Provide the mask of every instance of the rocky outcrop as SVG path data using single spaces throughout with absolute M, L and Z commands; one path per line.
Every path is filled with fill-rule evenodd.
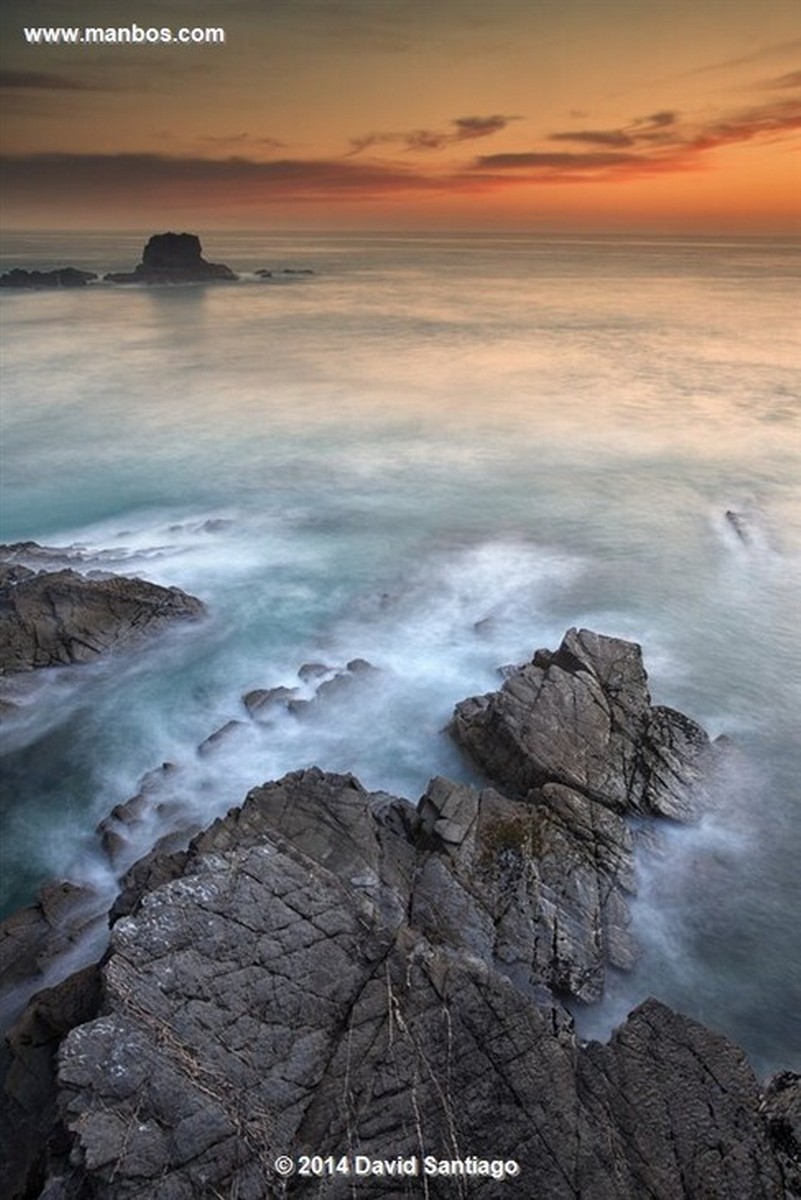
M 72 267 L 66 267 L 45 271 L 14 268 L 0 276 L 0 287 L 18 289 L 69 288 L 82 287 L 99 278 L 95 273 Z
M 562 784 L 617 812 L 657 815 L 684 821 L 692 817 L 702 781 L 716 755 L 705 732 L 689 718 L 668 708 L 651 705 L 640 648 L 636 644 L 582 630 L 569 630 L 557 651 L 538 650 L 532 661 L 510 674 L 499 692 L 467 700 L 457 705 L 450 732 L 480 767 L 510 793 L 521 798 L 549 783 Z
M 238 277 L 230 268 L 222 264 L 211 263 L 203 258 L 200 240 L 195 234 L 168 232 L 154 235 L 149 239 L 143 251 L 142 259 L 133 272 L 116 272 L 105 274 L 104 279 L 116 283 L 175 284 L 180 283 L 234 280 Z
M 652 1000 L 639 1007 L 607 1046 L 578 1044 L 568 1015 L 546 990 L 525 992 L 492 964 L 494 914 L 470 889 L 466 863 L 484 860 L 491 895 L 493 871 L 510 872 L 505 847 L 482 834 L 483 806 L 497 820 L 496 797 L 437 780 L 418 807 L 362 788 L 354 778 L 310 770 L 253 791 L 242 806 L 194 840 L 188 852 L 163 856 L 139 877 L 141 893 L 129 896 L 130 915 L 116 921 L 97 1014 L 69 1031 L 57 1056 L 58 1119 L 52 1127 L 45 1196 L 168 1197 L 352 1196 L 353 1176 L 281 1180 L 273 1165 L 279 1154 L 406 1160 L 416 1171 L 410 1194 L 495 1196 L 540 1194 L 556 1200 L 671 1200 L 704 1197 L 777 1200 L 787 1193 L 773 1134 L 745 1056 L 718 1036 Z M 435 1163 L 494 1161 L 512 1172 L 503 1185 L 486 1174 L 455 1182 L 451 1174 L 426 1174 L 426 1155 Z M 365 1196 L 402 1195 L 375 1178 L 357 1183 Z M 27 1014 L 10 1038 L 18 1079 Z M 37 1076 L 47 1079 L 44 1047 Z M 42 1040 L 51 1045 L 52 1014 Z M 13 1112 L 23 1103 L 12 1086 Z
M 609 964 L 625 968 L 633 959 L 627 902 L 635 883 L 631 834 L 625 813 L 652 809 L 651 795 L 672 812 L 714 760 L 695 725 L 651 707 L 638 647 L 573 630 L 555 655 L 543 653 L 509 680 L 516 709 L 491 696 L 459 708 L 471 715 L 491 710 L 505 739 L 494 786 L 476 788 L 435 777 L 418 803 L 367 790 L 353 777 L 306 769 L 252 790 L 244 802 L 181 848 L 158 847 L 128 871 L 112 913 L 111 945 L 98 976 L 85 975 L 37 998 L 9 1035 L 6 1086 L 7 1127 L 36 1131 L 9 1139 L 11 1197 L 177 1200 L 211 1197 L 366 1197 L 541 1196 L 553 1200 L 782 1200 L 794 1192 L 801 1094 L 796 1076 L 780 1076 L 762 1096 L 742 1051 L 653 999 L 638 1007 L 607 1045 L 579 1043 L 562 999 L 597 999 Z M 279 1155 L 330 1157 L 344 1169 L 322 1176 L 278 1173 Z M 405 1175 L 356 1176 L 360 1164 L 403 1162 Z M 536 678 L 550 723 L 530 700 Z M 576 735 L 572 763 L 558 720 Z M 526 766 L 515 760 L 520 745 L 537 758 Z M 610 762 L 604 767 L 599 728 L 605 730 Z M 549 727 L 556 746 L 542 748 Z
M 37 571 L 21 564 L 14 547 L 0 549 L 0 671 L 5 673 L 26 672 L 38 668 L 90 662 L 100 656 L 131 645 L 157 633 L 176 620 L 198 619 L 205 611 L 201 602 L 176 588 L 166 588 L 135 578 L 97 574 L 83 575 L 74 570 Z

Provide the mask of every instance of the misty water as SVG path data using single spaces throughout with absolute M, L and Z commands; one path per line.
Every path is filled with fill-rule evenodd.
M 113 892 L 114 877 L 93 830 L 112 807 L 136 793 L 141 775 L 167 761 L 179 766 L 127 852 L 132 860 L 173 823 L 206 824 L 264 781 L 308 765 L 355 773 L 364 784 L 417 799 L 433 774 L 475 778 L 443 731 L 456 700 L 499 687 L 498 666 L 525 660 L 576 624 L 642 643 L 654 701 L 679 708 L 740 748 L 716 802 L 698 827 L 671 831 L 660 856 L 642 860 L 635 920 L 645 952 L 633 975 L 612 980 L 606 1002 L 578 1016 L 583 1034 L 603 1037 L 640 1000 L 652 993 L 742 1043 L 760 1073 L 801 1064 L 801 871 L 801 693 L 798 301 L 801 248 L 771 240 L 476 237 L 267 237 L 205 236 L 205 256 L 245 272 L 239 284 L 154 289 L 97 284 L 75 291 L 3 294 L 4 353 L 2 538 L 81 548 L 82 566 L 131 573 L 194 593 L 210 615 L 130 655 L 40 679 L 5 734 L 2 852 L 3 910 L 29 902 L 43 878 L 67 878 Z M 268 725 L 249 721 L 240 697 L 253 687 L 296 686 L 309 697 L 297 669 L 311 660 L 337 669 L 358 656 L 379 668 L 307 720 L 279 711 Z M 7 265 L 131 269 L 145 239 L 55 235 L 8 238 Z M 198 755 L 197 745 L 232 718 L 243 722 L 210 753 Z M 260 281 L 251 272 L 260 267 L 313 269 Z M 744 540 L 726 519 L 727 509 L 742 515 Z

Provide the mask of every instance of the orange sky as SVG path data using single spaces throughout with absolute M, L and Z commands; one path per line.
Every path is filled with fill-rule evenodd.
M 801 12 L 795 0 L 496 0 L 492 7 L 474 0 L 230 0 L 225 4 L 182 0 L 164 4 L 92 0 L 79 7 L 50 0 L 6 0 L 3 15 L 4 222 L 8 228 L 258 227 L 659 230 L 784 233 L 799 229 L 801 205 Z M 70 20 L 81 26 L 213 26 L 225 29 L 224 45 L 29 45 L 22 30 Z

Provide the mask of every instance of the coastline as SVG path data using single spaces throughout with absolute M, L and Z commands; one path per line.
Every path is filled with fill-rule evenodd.
M 34 997 L 9 1033 L 4 1108 L 16 1149 L 6 1168 L 22 1197 L 37 1174 L 52 1187 L 100 1186 L 105 1197 L 123 1197 L 141 1172 L 195 1189 L 201 1162 L 203 1186 L 233 1186 L 255 1195 L 304 1194 L 325 1174 L 330 1195 L 350 1195 L 351 1177 L 379 1180 L 419 1161 L 432 1181 L 467 1174 L 490 1197 L 502 1162 L 505 1180 L 544 1178 L 553 1197 L 583 1196 L 638 1197 L 644 1184 L 666 1200 L 682 1188 L 715 1187 L 717 1196 L 792 1196 L 801 1079 L 786 1072 L 759 1089 L 743 1055 L 724 1040 L 652 999 L 636 1008 L 606 1046 L 578 1040 L 565 1000 L 599 1001 L 606 969 L 630 969 L 638 955 L 630 933 L 629 901 L 636 889 L 634 842 L 626 817 L 697 821 L 727 748 L 679 713 L 652 707 L 638 646 L 571 629 L 557 651 L 538 650 L 529 664 L 508 670 L 501 690 L 458 704 L 451 731 L 490 777 L 483 790 L 435 777 L 419 803 L 365 790 L 355 778 L 306 769 L 252 790 L 243 804 L 199 834 L 167 837 L 124 874 L 111 914 L 111 947 L 100 960 Z M 174 781 L 166 764 L 101 830 L 112 857 L 129 822 L 141 821 Z M 369 685 L 370 665 L 354 663 L 336 677 L 309 663 L 319 705 L 330 691 Z M 648 1126 L 648 1166 L 624 1112 L 653 1104 L 668 1106 L 668 1126 Z M 513 1039 L 515 1053 L 485 1060 L 474 1099 L 477 1049 Z M 252 720 L 295 699 L 266 692 L 249 696 Z M 87 900 L 61 889 L 61 935 Z M 344 1085 L 350 1097 L 347 1137 L 329 1092 Z M 489 1089 L 514 1090 L 514 1113 L 485 1103 Z M 396 1078 L 373 1129 L 377 1085 L 387 1072 Z M 300 1172 L 287 1194 L 278 1165 L 291 1161 Z M 598 1150 L 611 1139 L 617 1146 L 612 1171 Z M 408 1103 L 420 1114 L 417 1135 L 408 1130 Z M 533 1117 L 537 1145 L 520 1131 Z M 562 1119 L 572 1108 L 579 1124 L 571 1132 Z M 590 1110 L 580 1098 L 588 1085 L 595 1098 Z M 39 1079 L 19 1088 L 20 1069 Z M 234 1097 L 245 1086 L 248 1116 Z M 544 1110 L 541 1073 L 551 1080 Z M 696 1107 L 712 1115 L 712 1124 L 699 1122 Z M 152 1128 L 174 1130 L 153 1142 Z

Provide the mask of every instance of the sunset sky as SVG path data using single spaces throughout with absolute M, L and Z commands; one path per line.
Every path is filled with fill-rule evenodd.
M 227 3 L 88 0 L 86 4 L 6 0 L 2 20 L 3 211 L 6 228 L 131 228 L 146 227 L 378 229 L 476 229 L 790 233 L 801 226 L 801 8 L 796 0 L 390 0 L 231 0 Z M 22 30 L 39 26 L 142 27 L 223 27 L 223 45 L 30 45 Z

